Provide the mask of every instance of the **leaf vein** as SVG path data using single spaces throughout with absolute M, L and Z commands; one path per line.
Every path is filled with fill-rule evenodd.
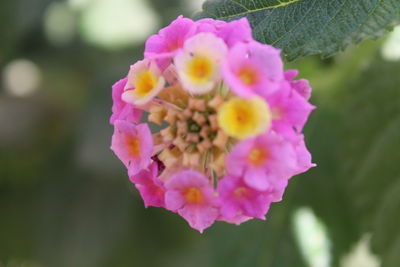
M 291 4 L 293 4 L 303 0 L 292 0 L 288 2 L 280 2 L 279 0 L 279 4 L 272 6 L 268 6 L 260 8 L 250 9 L 249 10 L 246 6 L 246 11 L 245 11 L 238 13 L 225 16 L 219 16 L 221 17 L 215 16 L 215 18 L 220 19 L 229 19 L 229 18 L 241 16 L 246 15 L 252 13 L 263 11 L 271 9 L 274 9 L 287 6 Z M 233 3 L 238 4 L 237 2 L 230 0 L 229 1 Z M 242 6 L 244 5 L 240 4 L 241 7 L 244 7 Z M 205 11 L 208 12 L 210 11 Z
M 280 41 L 282 39 L 288 34 L 292 32 L 298 26 L 307 18 L 307 16 L 311 11 L 317 2 L 317 0 L 314 0 L 309 8 L 305 14 L 302 18 L 302 19 L 297 22 L 290 30 L 286 32 L 281 36 L 277 39 L 270 44 L 273 45 Z

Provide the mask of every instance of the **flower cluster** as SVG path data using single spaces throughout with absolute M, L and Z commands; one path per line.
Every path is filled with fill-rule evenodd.
M 147 40 L 143 59 L 132 65 L 126 77 L 115 84 L 112 92 L 113 102 L 111 124 L 115 127 L 111 148 L 126 167 L 131 181 L 135 184 L 147 206 L 163 207 L 180 215 L 194 228 L 201 232 L 218 220 L 238 224 L 252 218 L 264 219 L 271 203 L 281 200 L 289 179 L 295 175 L 306 171 L 313 166 L 301 132 L 313 107 L 308 101 L 312 91 L 306 79 L 294 80 L 297 70 L 284 71 L 279 49 L 253 40 L 249 24 L 246 19 L 227 22 L 209 19 L 203 19 L 195 22 L 187 18 L 180 17 Z M 151 133 L 150 124 L 159 124 L 160 132 Z

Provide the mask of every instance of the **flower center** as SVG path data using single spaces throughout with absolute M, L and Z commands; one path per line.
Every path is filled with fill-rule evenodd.
M 149 70 L 145 70 L 139 74 L 138 75 L 135 82 L 135 92 L 137 95 L 142 97 L 147 95 L 150 94 L 155 87 L 157 82 L 157 80 L 154 74 Z
M 153 136 L 154 144 L 163 148 L 158 156 L 167 168 L 182 167 L 196 168 L 204 171 L 212 175 L 222 176 L 225 172 L 224 163 L 230 140 L 228 136 L 219 128 L 217 116 L 217 109 L 225 100 L 220 96 L 216 94 L 213 98 L 199 97 L 189 97 L 182 109 L 178 109 L 173 106 L 155 106 L 149 110 L 149 120 L 161 125 L 162 121 L 166 121 L 169 125 L 157 134 Z
M 266 151 L 264 150 L 266 149 L 258 148 L 255 148 L 251 149 L 248 155 L 248 159 L 247 157 L 249 163 L 255 166 L 262 166 L 265 162 L 268 156 Z
M 204 56 L 194 56 L 190 61 L 188 64 L 188 67 L 187 71 L 188 75 L 193 81 L 197 82 L 201 82 L 207 80 L 209 80 L 211 75 L 212 75 L 213 69 L 213 65 L 212 61 L 208 58 Z
M 131 137 L 127 139 L 127 146 L 129 151 L 132 156 L 137 157 L 139 156 L 140 152 L 140 141 L 138 137 Z
M 244 66 L 238 71 L 237 75 L 242 82 L 247 85 L 254 85 L 258 82 L 259 78 L 259 76 L 257 70 L 250 66 Z
M 221 106 L 218 112 L 218 120 L 220 127 L 229 135 L 241 139 L 257 135 L 263 132 L 269 128 L 271 120 L 271 117 L 269 108 L 265 101 L 257 97 L 250 99 L 243 99 L 235 97 L 232 98 Z
M 244 187 L 239 187 L 235 189 L 233 193 L 235 197 L 241 198 L 246 196 L 248 192 L 248 189 Z
M 194 187 L 189 187 L 183 193 L 185 197 L 187 202 L 190 204 L 201 204 L 203 201 L 203 195 L 201 191 L 198 188 Z

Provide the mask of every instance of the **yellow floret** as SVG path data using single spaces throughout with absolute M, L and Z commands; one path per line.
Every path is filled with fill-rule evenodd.
M 149 70 L 145 70 L 140 73 L 137 76 L 134 83 L 135 85 L 135 94 L 139 97 L 145 97 L 149 95 L 155 88 L 156 90 L 157 82 L 157 77 Z
M 195 56 L 188 62 L 186 71 L 188 77 L 193 83 L 197 83 L 206 82 L 212 79 L 212 76 L 214 72 L 214 67 L 213 63 L 208 57 L 202 56 Z
M 228 135 L 240 139 L 256 136 L 266 131 L 271 126 L 271 113 L 268 104 L 261 97 L 256 97 L 249 99 L 244 99 L 237 97 L 235 97 L 222 104 L 218 111 L 218 123 L 221 129 Z

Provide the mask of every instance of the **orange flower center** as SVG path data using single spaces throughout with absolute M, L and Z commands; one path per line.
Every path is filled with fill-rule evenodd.
M 205 80 L 209 80 L 211 76 L 213 73 L 213 63 L 209 58 L 202 56 L 194 56 L 191 60 L 188 65 L 188 74 L 192 79 L 193 81 L 197 82 L 201 82 Z
M 260 166 L 264 164 L 267 158 L 267 153 L 264 149 L 260 148 L 252 148 L 248 155 L 248 159 L 249 163 L 255 166 Z
M 239 187 L 235 189 L 233 193 L 235 197 L 244 197 L 246 196 L 248 192 L 247 188 L 243 187 Z
M 140 142 L 139 138 L 135 137 L 129 137 L 127 140 L 127 146 L 129 151 L 132 156 L 137 157 L 139 156 L 140 152 Z
M 248 66 L 244 66 L 239 70 L 237 74 L 239 78 L 244 84 L 249 85 L 253 85 L 257 83 L 259 79 L 259 76 L 256 70 L 252 67 Z
M 138 75 L 135 82 L 135 93 L 140 96 L 142 97 L 146 96 L 152 92 L 156 87 L 157 83 L 157 79 L 155 75 L 149 70 L 145 70 Z
M 189 187 L 184 191 L 184 195 L 186 199 L 186 201 L 190 204 L 201 204 L 203 201 L 203 195 L 201 191 L 198 188 L 194 187 Z

